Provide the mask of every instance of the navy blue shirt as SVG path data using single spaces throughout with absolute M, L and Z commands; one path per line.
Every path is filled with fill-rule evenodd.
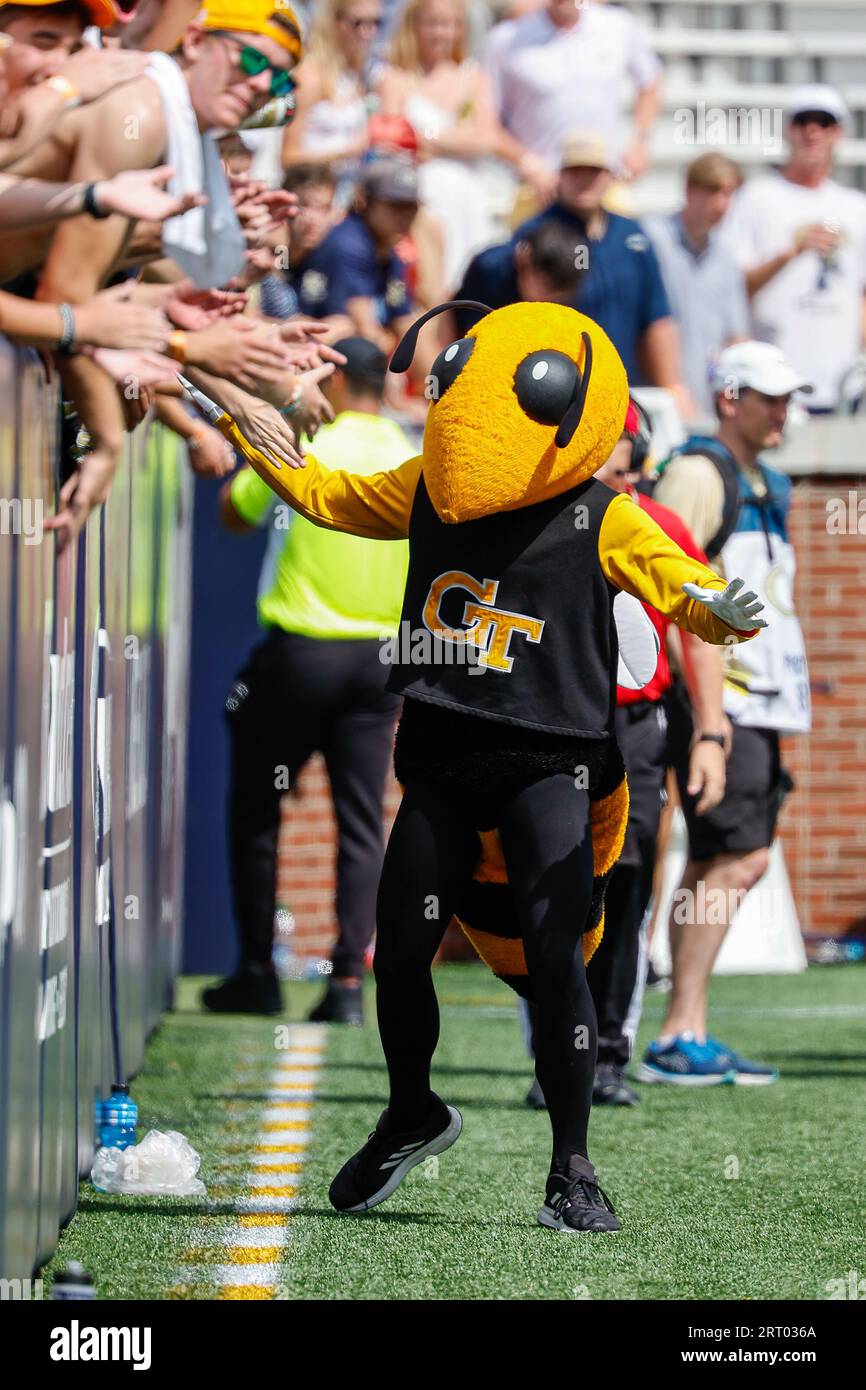
M 642 334 L 655 321 L 669 316 L 671 312 L 656 255 L 646 234 L 636 221 L 613 214 L 606 214 L 607 224 L 601 240 L 588 239 L 583 221 L 556 202 L 538 216 L 521 225 L 510 242 L 484 250 L 471 261 L 456 297 L 476 299 L 497 308 L 519 300 L 514 254 L 516 243 L 542 222 L 556 218 L 575 231 L 575 246 L 588 245 L 587 268 L 583 275 L 573 306 L 600 324 L 617 348 L 631 383 L 639 384 L 642 378 L 638 365 L 638 349 Z M 462 333 L 475 319 L 474 315 L 457 313 Z
M 406 267 L 393 250 L 384 260 L 378 257 L 372 235 L 362 218 L 350 212 L 324 239 L 287 278 L 297 294 L 300 312 L 316 319 L 346 312 L 347 300 L 360 297 L 372 299 L 379 323 L 384 326 L 396 318 L 411 314 L 412 304 L 406 281 Z

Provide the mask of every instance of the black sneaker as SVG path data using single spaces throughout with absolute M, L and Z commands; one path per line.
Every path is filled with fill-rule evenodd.
M 547 1105 L 543 1091 L 536 1077 L 525 1097 L 525 1103 L 527 1107 L 537 1110 L 547 1110 Z
M 597 1067 L 594 1083 L 592 1100 L 594 1105 L 635 1106 L 640 1103 L 640 1097 L 625 1081 L 623 1071 L 612 1063 L 600 1063 Z
M 284 1012 L 279 981 L 275 971 L 245 967 L 215 986 L 207 988 L 201 993 L 201 1001 L 205 1008 L 216 1013 L 240 1013 L 270 1015 Z
M 362 1213 L 382 1203 L 394 1192 L 408 1172 L 427 1157 L 441 1153 L 455 1142 L 462 1130 L 462 1117 L 456 1109 L 445 1105 L 438 1097 L 434 1097 L 434 1103 L 427 1121 L 420 1128 L 410 1131 L 394 1132 L 387 1129 L 388 1110 L 383 1112 L 367 1143 L 349 1159 L 334 1179 L 329 1190 L 329 1199 L 336 1210 L 347 1213 Z
M 331 981 L 318 1005 L 308 1014 L 308 1021 L 318 1023 L 336 1023 L 363 1026 L 363 986 L 347 984 L 341 981 Z
M 613 1233 L 620 1230 L 620 1224 L 606 1195 L 598 1185 L 594 1167 L 588 1160 L 575 1156 L 570 1160 L 568 1174 L 552 1172 L 548 1179 L 545 1200 L 538 1217 L 539 1224 L 549 1228 L 570 1233 Z

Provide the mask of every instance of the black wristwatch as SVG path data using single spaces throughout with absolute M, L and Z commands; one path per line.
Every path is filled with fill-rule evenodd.
M 110 210 L 106 209 L 100 209 L 97 204 L 95 194 L 96 182 L 90 182 L 85 187 L 83 201 L 83 212 L 88 214 L 97 219 L 104 219 L 111 215 Z
M 721 733 L 701 733 L 698 737 L 698 741 L 706 741 L 715 743 L 724 749 L 726 745 L 726 736 Z

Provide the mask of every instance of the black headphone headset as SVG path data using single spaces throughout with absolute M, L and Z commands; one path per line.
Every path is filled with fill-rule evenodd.
M 634 396 L 630 396 L 630 403 L 634 408 L 638 418 L 638 432 L 632 436 L 632 454 L 631 471 L 642 472 L 650 453 L 652 438 L 652 424 L 647 411 Z

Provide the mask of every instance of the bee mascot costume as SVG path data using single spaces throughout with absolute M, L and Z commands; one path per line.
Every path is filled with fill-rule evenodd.
M 387 1199 L 414 1164 L 453 1145 L 462 1128 L 461 1115 L 430 1090 L 430 1063 L 438 1041 L 439 1017 L 430 964 L 454 915 L 494 972 L 536 1003 L 536 1067 L 553 1130 L 552 1163 L 539 1221 L 557 1230 L 614 1232 L 620 1226 L 587 1155 L 587 1134 L 596 1051 L 596 1021 L 584 966 L 602 937 L 604 884 L 621 850 L 629 804 L 624 769 L 613 731 L 617 654 L 613 601 L 620 589 L 653 605 L 680 626 L 717 645 L 756 633 L 760 603 L 686 556 L 632 500 L 592 478 L 622 434 L 629 398 L 625 370 L 611 342 L 596 323 L 565 306 L 526 302 L 498 309 L 463 301 L 432 310 L 413 325 L 393 355 L 391 371 L 409 368 L 421 324 L 447 307 L 468 307 L 482 316 L 465 336 L 442 350 L 433 366 L 423 453 L 393 471 L 364 476 L 324 469 L 309 456 L 303 469 L 277 468 L 238 435 L 236 444 L 277 493 L 314 523 L 366 537 L 411 542 L 401 630 L 388 687 L 405 697 L 395 748 L 395 770 L 405 791 L 387 849 L 379 892 L 375 965 L 378 1022 L 390 1080 L 390 1101 L 369 1141 L 342 1167 L 329 1193 L 338 1211 L 360 1213 Z

